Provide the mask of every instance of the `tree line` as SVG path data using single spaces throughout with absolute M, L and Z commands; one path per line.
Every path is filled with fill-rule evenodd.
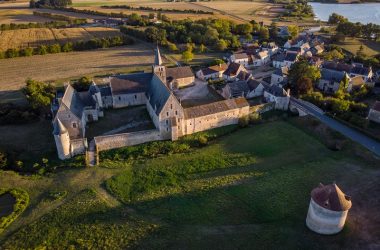
M 147 11 L 164 12 L 184 13 L 201 14 L 210 14 L 210 15 L 214 14 L 213 12 L 209 11 L 198 10 L 188 9 L 182 9 L 184 10 L 178 9 L 171 9 L 155 8 L 144 6 L 140 6 L 136 7 L 128 5 L 103 5 L 102 8 L 107 8 L 111 9 L 116 8 L 132 10 L 143 10 Z
M 135 40 L 133 38 L 126 36 L 114 36 L 116 37 L 104 38 L 96 38 L 86 41 L 71 42 L 67 42 L 62 45 L 58 43 L 49 45 L 40 45 L 35 48 L 29 47 L 21 49 L 12 48 L 5 51 L 0 51 L 0 59 L 8 58 L 21 57 L 26 57 L 35 55 L 39 55 L 52 54 L 64 52 L 79 51 L 95 49 L 102 48 L 106 48 L 124 45 L 129 45 L 134 44 Z
M 61 28 L 69 26 L 67 21 L 50 21 L 52 22 L 38 23 L 24 23 L 18 24 L 14 23 L 6 24 L 1 24 L 0 27 L 0 31 L 13 30 L 23 29 L 36 28 Z
M 77 24 L 75 25 L 83 24 L 87 23 L 87 20 L 84 18 L 75 18 L 63 15 L 51 13 L 44 12 L 40 12 L 34 11 L 32 15 L 44 17 L 61 21 L 64 21 L 68 23 L 69 24 Z

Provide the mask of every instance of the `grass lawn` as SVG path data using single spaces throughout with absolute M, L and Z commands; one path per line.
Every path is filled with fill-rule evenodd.
M 353 38 L 347 37 L 344 42 L 340 42 L 336 44 L 340 46 L 342 46 L 341 47 L 354 55 L 356 55 L 356 54 L 359 49 L 361 45 L 363 45 L 364 51 L 364 53 L 368 56 L 373 56 L 377 54 L 379 54 L 380 48 L 380 42 L 371 41 L 363 39 Z
M 104 117 L 99 118 L 99 120 L 89 124 L 89 127 L 87 128 L 86 135 L 87 138 L 92 138 L 95 136 L 103 135 L 105 133 L 110 134 L 131 132 L 144 130 L 149 129 L 155 129 L 154 125 L 151 120 L 144 104 L 140 106 L 129 107 L 118 109 L 110 109 L 104 111 Z M 131 123 L 135 123 L 134 127 Z M 131 126 L 126 127 L 126 124 Z M 116 133 L 112 133 L 113 130 Z
M 369 195 L 380 191 L 379 177 L 380 173 L 373 162 L 361 157 L 364 153 L 354 145 L 348 143 L 342 151 L 332 151 L 314 137 L 288 122 L 277 121 L 242 129 L 211 142 L 208 146 L 188 151 L 182 154 L 174 154 L 146 160 L 138 159 L 131 164 L 115 161 L 115 165 L 119 164 L 120 168 L 110 169 L 98 167 L 65 171 L 41 179 L 0 173 L 0 183 L 6 186 L 18 185 L 30 193 L 32 205 L 21 218 L 14 223 L 6 233 L 13 233 L 8 237 L 0 236 L 0 246 L 11 249 L 45 247 L 52 248 L 103 248 L 178 249 L 317 249 L 368 248 L 368 244 L 379 242 L 380 233 L 377 229 L 380 222 L 378 212 L 380 204 Z M 320 183 L 330 183 L 334 181 L 348 194 L 352 195 L 353 205 L 344 231 L 338 235 L 326 237 L 312 233 L 304 226 L 311 190 Z M 69 195 L 61 201 L 55 201 L 51 205 L 41 202 L 47 190 L 58 187 L 67 189 Z M 103 189 L 104 185 L 117 199 L 113 198 Z

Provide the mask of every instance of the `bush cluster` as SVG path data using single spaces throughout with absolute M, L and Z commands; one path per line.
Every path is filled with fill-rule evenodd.
M 21 189 L 6 189 L 2 188 L 4 189 L 0 189 L 0 196 L 9 193 L 16 199 L 13 209 L 12 213 L 7 216 L 4 216 L 0 218 L 0 235 L 4 230 L 4 229 L 10 225 L 13 221 L 17 219 L 17 218 L 26 208 L 29 204 L 29 196 L 27 192 Z
M 18 24 L 14 23 L 6 24 L 2 24 L 0 25 L 0 29 L 1 31 L 12 30 L 24 29 L 37 28 L 60 28 L 69 26 L 67 21 L 50 21 L 52 22 L 38 23 L 22 23 Z M 74 21 L 74 23 L 76 22 L 78 21 Z M 77 20 L 82 20 L 80 19 L 79 19 Z
M 84 18 L 74 18 L 69 16 L 57 14 L 45 12 L 38 12 L 34 11 L 32 15 L 44 17 L 61 21 L 64 21 L 70 24 L 74 24 L 78 25 L 87 23 L 86 19 Z
M 62 44 L 41 45 L 36 48 L 29 47 L 21 49 L 12 48 L 5 51 L 0 51 L 0 59 L 20 57 L 25 57 L 35 55 L 41 55 L 59 53 L 64 52 L 79 51 L 95 49 L 102 48 L 106 48 L 125 45 L 130 45 L 134 43 L 134 39 L 126 36 L 114 36 L 116 37 L 104 38 L 97 38 L 86 41 L 71 42 L 67 42 L 61 45 Z
M 23 107 L 17 106 L 11 103 L 8 103 L 4 104 L 0 104 L 0 125 L 10 125 L 21 124 L 25 124 L 39 120 L 38 119 L 38 114 L 36 111 L 29 107 Z

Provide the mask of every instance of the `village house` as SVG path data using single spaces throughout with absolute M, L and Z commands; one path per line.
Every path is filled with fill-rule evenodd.
M 270 62 L 270 57 L 268 51 L 264 50 L 254 55 L 252 55 L 252 64 L 250 64 L 254 67 L 259 67 L 265 65 Z
M 279 47 L 275 44 L 277 43 L 271 42 L 269 43 L 265 44 L 267 45 L 262 46 L 262 50 L 264 51 L 268 51 L 269 56 L 272 56 L 278 53 L 279 49 Z
M 275 109 L 282 110 L 288 110 L 290 98 L 290 90 L 286 91 L 283 88 L 276 85 L 272 85 L 269 87 L 264 89 L 264 97 L 267 102 L 270 102 L 275 103 Z
M 271 80 L 270 84 L 273 85 L 277 85 L 281 87 L 284 87 L 287 83 L 288 73 L 289 69 L 286 67 L 282 67 L 281 69 L 277 69 L 273 72 L 271 76 Z
M 247 71 L 244 66 L 238 63 L 235 63 L 233 62 L 229 64 L 227 69 L 223 72 L 223 79 L 227 80 L 228 81 L 232 81 L 236 80 L 236 77 L 243 71 L 247 72 Z
M 323 45 L 317 45 L 313 47 L 310 49 L 310 50 L 313 55 L 313 56 L 322 54 L 324 52 L 324 48 Z
M 349 73 L 350 75 L 350 77 L 359 76 L 361 76 L 362 77 L 364 81 L 368 83 L 368 82 L 372 81 L 373 76 L 373 72 L 371 67 L 363 67 L 365 66 L 361 64 L 357 64 L 356 63 L 352 64 L 352 67 Z
M 349 78 L 348 74 L 344 71 L 337 71 L 324 68 L 322 68 L 321 71 L 321 77 L 318 82 L 317 87 L 322 91 L 326 93 L 331 94 L 336 93 L 339 89 L 342 82 L 345 77 Z M 349 85 L 345 87 L 345 90 L 349 92 L 352 88 L 352 84 L 347 84 Z
M 294 63 L 298 61 L 299 53 L 295 52 L 292 52 L 288 51 L 285 56 L 284 60 L 283 65 L 282 67 L 286 67 L 291 68 L 291 67 Z
M 242 53 L 235 53 L 231 55 L 230 60 L 231 62 L 240 64 L 244 66 L 244 67 L 248 67 L 250 59 L 250 56 L 245 53 L 241 52 Z
M 377 123 L 380 123 L 380 101 L 376 101 L 374 105 L 370 108 L 369 112 L 368 117 L 369 120 Z
M 274 68 L 278 68 L 278 69 L 283 67 L 285 66 L 285 62 L 284 62 L 286 54 L 287 53 L 281 53 L 276 55 L 275 55 L 272 60 L 272 64 Z
M 248 99 L 263 95 L 264 88 L 266 87 L 264 84 L 254 79 L 250 79 L 247 81 L 238 81 L 227 83 L 225 87 L 222 90 L 222 96 L 227 99 L 232 98 L 240 97 L 244 97 Z
M 238 119 L 249 114 L 249 105 L 245 98 L 229 99 L 187 108 L 182 107 L 179 101 L 172 91 L 174 82 L 178 87 L 189 83 L 191 77 L 186 67 L 177 67 L 179 74 L 163 65 L 158 47 L 155 56 L 155 62 L 152 68 L 153 73 L 143 73 L 115 76 L 111 77 L 108 86 L 101 88 L 92 83 L 88 91 L 78 92 L 70 85 L 66 85 L 64 94 L 53 101 L 52 107 L 53 113 L 53 133 L 55 140 L 59 159 L 67 159 L 79 154 L 85 153 L 89 148 L 85 130 L 87 122 L 94 122 L 104 115 L 104 108 L 117 108 L 145 104 L 151 119 L 155 126 L 155 130 L 119 134 L 95 137 L 92 142 L 96 150 L 102 150 L 138 144 L 155 140 L 176 140 L 182 136 L 217 127 L 238 123 Z
M 199 69 L 201 70 L 197 71 L 196 76 L 200 79 L 205 81 L 219 79 L 223 77 L 223 73 L 228 67 L 228 65 L 224 63 L 223 64 L 215 65 L 216 66 L 211 66 L 207 68 Z

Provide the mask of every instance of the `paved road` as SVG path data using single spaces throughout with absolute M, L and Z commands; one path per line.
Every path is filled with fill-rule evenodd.
M 380 156 L 380 143 L 377 141 L 367 136 L 362 133 L 343 124 L 337 121 L 336 120 L 318 112 L 311 107 L 303 104 L 303 103 L 294 98 L 293 97 L 291 101 L 297 102 L 296 103 L 298 104 L 308 111 L 309 114 L 312 115 L 331 128 L 341 133 L 352 140 L 360 144 L 377 155 Z

